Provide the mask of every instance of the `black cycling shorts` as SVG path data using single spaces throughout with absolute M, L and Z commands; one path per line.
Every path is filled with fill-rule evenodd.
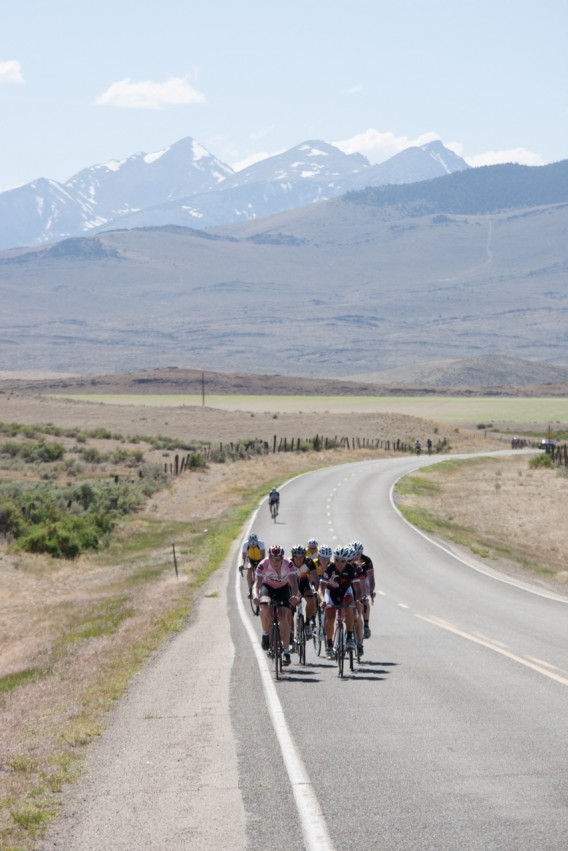
M 269 596 L 272 600 L 280 603 L 289 608 L 290 608 L 289 602 L 291 589 L 289 585 L 286 585 L 280 588 L 275 588 L 264 583 L 259 590 L 259 598 Z
M 298 586 L 300 593 L 302 597 L 307 593 L 313 595 L 314 589 L 308 577 L 302 577 L 298 579 Z

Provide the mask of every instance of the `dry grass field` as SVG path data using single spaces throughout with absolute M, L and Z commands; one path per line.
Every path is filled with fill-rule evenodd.
M 0 848 L 33 848 L 45 822 L 57 812 L 62 788 L 76 776 L 86 745 L 103 732 L 105 714 L 147 656 L 174 631 L 181 628 L 203 581 L 218 566 L 251 510 L 270 485 L 312 468 L 388 455 L 383 449 L 339 449 L 320 452 L 278 453 L 186 472 L 155 494 L 141 511 L 119 523 L 108 549 L 69 561 L 14 552 L 5 541 L 0 543 Z M 155 408 L 74 402 L 9 392 L 2 397 L 2 422 L 51 423 L 64 428 L 105 428 L 120 435 L 163 435 L 225 444 L 253 436 L 271 442 L 274 436 L 293 438 L 319 435 L 408 440 L 447 437 L 452 452 L 500 449 L 508 444 L 477 430 L 453 429 L 415 417 L 390 414 L 347 414 L 255 413 L 204 408 Z M 506 571 L 521 571 L 529 580 L 566 591 L 566 526 L 562 511 L 568 488 L 568 479 L 551 470 L 530 470 L 526 455 L 476 463 L 431 474 L 438 486 L 426 496 L 412 495 L 403 498 L 475 531 L 489 549 L 481 555 Z M 172 459 L 167 455 L 137 440 L 115 443 L 128 451 L 138 448 L 160 464 Z M 88 444 L 107 453 L 114 443 L 89 438 Z M 2 478 L 24 475 L 13 470 L 0 472 Z M 174 570 L 172 541 L 176 541 L 177 579 Z M 519 560 L 519 540 L 529 559 Z M 507 549 L 489 548 L 489 541 L 498 542 Z

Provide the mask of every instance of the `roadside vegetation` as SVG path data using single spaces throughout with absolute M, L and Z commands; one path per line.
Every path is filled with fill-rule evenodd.
M 568 494 L 567 468 L 555 466 L 545 452 L 536 455 L 452 460 L 422 468 L 419 472 L 405 477 L 398 482 L 395 491 L 397 507 L 408 521 L 429 534 L 449 541 L 488 561 L 498 562 L 531 575 L 563 583 L 568 581 L 563 541 L 565 520 L 563 510 Z

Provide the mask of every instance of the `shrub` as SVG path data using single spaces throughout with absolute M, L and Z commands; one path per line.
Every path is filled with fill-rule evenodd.
M 103 531 L 97 526 L 97 517 L 78 517 L 66 516 L 51 524 L 35 526 L 19 539 L 18 548 L 29 552 L 46 553 L 54 557 L 73 559 L 86 550 L 97 550 L 99 546 L 99 539 Z
M 104 462 L 107 458 L 95 447 L 85 447 L 80 450 L 80 453 L 83 459 L 86 463 L 95 464 L 100 464 Z
M 204 456 L 200 453 L 193 452 L 188 456 L 188 460 L 187 465 L 190 470 L 205 469 L 207 465 Z
M 551 457 L 546 453 L 542 453 L 542 454 L 532 457 L 529 462 L 529 469 L 552 468 L 553 464 Z

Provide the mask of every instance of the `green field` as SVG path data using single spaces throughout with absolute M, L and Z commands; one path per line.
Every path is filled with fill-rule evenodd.
M 483 397 L 439 397 L 425 396 L 405 397 L 335 396 L 331 397 L 302 396 L 206 395 L 205 406 L 225 410 L 259 413 L 314 412 L 353 413 L 394 413 L 411 415 L 443 422 L 480 424 L 503 423 L 564 425 L 568 423 L 568 398 L 562 397 L 529 398 Z M 58 398 L 69 398 L 78 400 L 119 405 L 161 406 L 202 406 L 202 395 L 58 394 Z

